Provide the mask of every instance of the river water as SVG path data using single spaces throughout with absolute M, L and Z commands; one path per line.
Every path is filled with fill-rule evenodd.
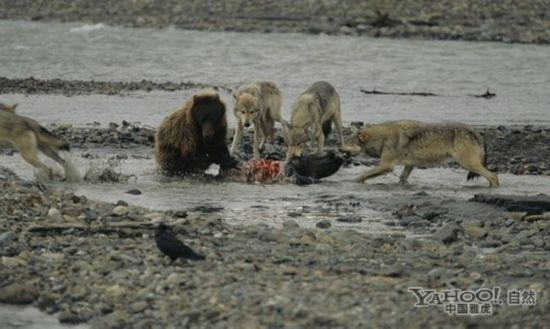
M 429 121 L 450 120 L 482 125 L 550 124 L 550 46 L 438 41 L 398 40 L 289 34 L 270 34 L 185 31 L 173 29 L 131 29 L 99 25 L 22 22 L 0 20 L 0 76 L 12 78 L 30 77 L 109 81 L 188 81 L 232 87 L 254 80 L 271 80 L 277 83 L 284 95 L 284 116 L 288 118 L 293 100 L 315 80 L 328 80 L 335 86 L 342 100 L 344 122 L 358 121 L 376 122 L 407 118 Z M 385 225 L 393 217 L 388 213 L 368 207 L 368 198 L 409 195 L 421 191 L 465 200 L 478 193 L 487 191 L 485 181 L 465 183 L 465 170 L 441 168 L 414 171 L 410 180 L 411 186 L 404 188 L 396 185 L 398 172 L 381 178 L 366 186 L 350 182 L 365 168 L 344 169 L 322 184 L 306 187 L 287 185 L 266 186 L 231 183 L 204 184 L 194 181 L 162 181 L 156 174 L 150 148 L 125 151 L 129 159 L 121 160 L 116 170 L 138 177 L 129 184 L 86 184 L 64 187 L 91 198 L 114 202 L 120 199 L 152 209 L 191 208 L 202 205 L 222 206 L 221 215 L 231 223 L 245 224 L 258 223 L 278 225 L 296 213 L 304 215 L 295 218 L 302 226 L 313 227 L 319 219 L 330 219 L 334 229 L 353 229 L 381 234 L 399 232 L 398 228 Z M 20 102 L 19 113 L 33 117 L 43 123 L 68 122 L 80 127 L 96 120 L 103 125 L 124 120 L 157 126 L 164 116 L 196 91 L 134 92 L 124 96 L 89 95 L 68 97 L 60 95 L 1 95 L 0 102 Z M 502 186 L 498 193 L 550 193 L 550 177 L 518 176 L 500 175 Z M 0 328 L 6 318 L 20 328 L 57 328 L 55 321 L 44 320 L 31 311 L 13 312 L 2 306 L 0 310 Z M 32 178 L 32 169 L 18 156 L 0 156 L 0 163 L 12 169 L 23 177 Z M 359 89 L 407 92 L 431 92 L 444 95 L 440 97 L 376 96 L 362 94 Z M 102 165 L 101 161 L 80 157 L 82 151 L 77 150 L 74 158 L 82 172 Z M 85 151 L 102 159 L 120 155 L 121 150 L 105 148 Z M 336 222 L 335 218 L 359 214 L 364 222 L 352 224 Z M 489 100 L 467 96 L 482 93 L 488 88 L 498 96 Z M 354 201 L 360 202 L 356 208 L 327 206 L 330 202 L 346 204 Z M 139 188 L 144 194 L 137 196 L 124 194 L 130 188 Z M 228 104 L 232 104 L 230 94 L 221 93 Z M 234 125 L 234 117 L 229 115 L 230 125 Z
M 95 25 L 1 21 L 0 25 L 0 76 L 16 78 L 30 77 L 114 81 L 138 81 L 144 79 L 159 81 L 189 81 L 234 87 L 246 82 L 259 79 L 275 81 L 283 92 L 285 117 L 288 117 L 293 100 L 315 80 L 328 80 L 335 86 L 341 97 L 344 121 L 359 121 L 378 122 L 391 119 L 412 118 L 429 121 L 452 120 L 475 124 L 550 124 L 550 50 L 549 46 L 470 42 L 374 39 L 359 37 L 288 34 L 273 34 L 185 31 L 174 29 L 133 29 Z M 182 103 L 191 92 L 163 93 L 155 92 L 150 94 L 136 93 L 128 97 L 95 96 L 91 97 L 31 96 L 6 95 L 6 100 L 20 102 L 22 111 L 45 121 L 67 121 L 80 125 L 95 120 L 105 123 L 109 120 L 132 118 L 155 126 L 166 112 Z M 359 89 L 390 91 L 439 93 L 445 97 L 371 96 L 361 93 Z M 490 100 L 466 96 L 485 92 L 488 88 L 498 96 Z

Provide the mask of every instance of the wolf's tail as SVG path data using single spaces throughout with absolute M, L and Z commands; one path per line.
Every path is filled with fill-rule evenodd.
M 484 167 L 486 167 L 487 161 L 487 146 L 483 139 L 479 136 L 476 135 L 477 138 L 476 139 L 481 145 L 483 149 L 483 158 L 482 163 Z M 467 181 L 473 180 L 474 179 L 480 177 L 480 175 L 476 173 L 470 171 L 467 176 Z
M 48 147 L 52 147 L 59 150 L 70 151 L 70 145 L 58 137 L 42 126 L 39 126 L 38 131 L 35 131 L 38 140 L 39 148 L 44 146 Z

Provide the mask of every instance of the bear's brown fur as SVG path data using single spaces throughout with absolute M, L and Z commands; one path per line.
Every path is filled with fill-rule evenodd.
M 193 96 L 179 109 L 165 118 L 157 130 L 155 138 L 155 158 L 162 172 L 167 175 L 183 175 L 191 173 L 204 171 L 213 163 L 219 164 L 223 168 L 234 167 L 237 163 L 230 155 L 226 144 L 227 124 L 225 105 L 220 99 L 216 92 L 203 92 Z

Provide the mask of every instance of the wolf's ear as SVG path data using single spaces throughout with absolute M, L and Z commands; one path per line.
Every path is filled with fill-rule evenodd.
M 0 109 L 2 109 L 9 112 L 15 113 L 15 110 L 18 105 L 18 104 L 9 105 L 7 104 L 1 104 L 0 102 Z

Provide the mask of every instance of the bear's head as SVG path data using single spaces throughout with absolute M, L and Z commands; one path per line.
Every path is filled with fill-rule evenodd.
M 220 134 L 225 138 L 227 124 L 225 114 L 226 110 L 225 105 L 220 99 L 218 93 L 205 93 L 201 94 L 193 95 L 193 105 L 191 112 L 193 121 L 198 128 L 200 132 L 203 142 L 208 144 L 209 143 L 216 140 Z

